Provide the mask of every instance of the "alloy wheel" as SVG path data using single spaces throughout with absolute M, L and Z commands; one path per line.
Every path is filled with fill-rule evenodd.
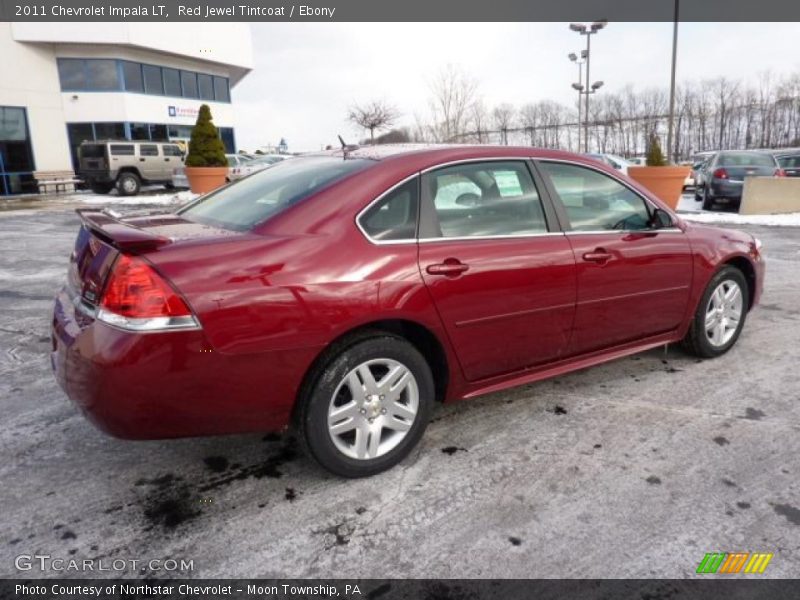
M 328 432 L 336 448 L 347 457 L 360 460 L 369 460 L 385 455 L 393 449 L 404 439 L 414 423 L 419 407 L 419 388 L 416 380 L 410 369 L 398 361 L 386 358 L 365 361 L 347 373 L 332 395 L 328 411 Z
M 721 347 L 727 344 L 735 335 L 742 317 L 743 307 L 743 296 L 742 291 L 738 283 L 729 279 L 721 282 L 710 296 L 706 309 L 705 322 L 705 328 L 706 336 L 710 344 L 715 347 Z

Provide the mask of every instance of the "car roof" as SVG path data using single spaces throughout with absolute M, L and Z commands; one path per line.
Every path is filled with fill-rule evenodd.
M 386 145 L 350 146 L 345 149 L 341 149 L 305 154 L 300 156 L 331 156 L 349 159 L 364 159 L 383 162 L 412 158 L 420 162 L 442 163 L 452 161 L 486 158 L 507 158 L 512 159 L 523 158 L 559 159 L 573 161 L 588 160 L 586 156 L 570 152 L 526 146 L 447 144 L 384 144 Z M 594 161 L 586 164 L 595 164 Z

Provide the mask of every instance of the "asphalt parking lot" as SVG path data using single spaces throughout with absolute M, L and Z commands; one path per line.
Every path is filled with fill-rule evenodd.
M 18 555 L 42 554 L 68 559 L 193 559 L 192 577 L 375 577 L 519 578 L 548 577 L 691 577 L 706 552 L 774 552 L 765 577 L 794 577 L 800 569 L 800 310 L 800 228 L 744 227 L 763 239 L 768 265 L 763 305 L 750 315 L 739 344 L 722 359 L 700 362 L 675 348 L 661 349 L 497 395 L 439 408 L 418 449 L 399 467 L 371 479 L 348 481 L 329 476 L 297 451 L 288 436 L 254 435 L 156 442 L 120 442 L 97 431 L 70 405 L 50 374 L 48 328 L 52 296 L 63 279 L 79 221 L 67 204 L 60 203 L 41 208 L 25 205 L 0 213 L 0 401 L 2 411 L 0 481 L 0 577 L 84 576 L 80 572 L 16 571 L 14 563 Z M 164 573 L 135 573 L 158 578 Z

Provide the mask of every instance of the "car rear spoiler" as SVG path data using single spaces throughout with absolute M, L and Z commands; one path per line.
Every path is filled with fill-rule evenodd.
M 145 230 L 123 222 L 117 217 L 105 209 L 80 208 L 76 210 L 84 225 L 94 233 L 99 238 L 122 251 L 138 252 L 152 250 L 172 242 L 169 238 L 152 233 Z

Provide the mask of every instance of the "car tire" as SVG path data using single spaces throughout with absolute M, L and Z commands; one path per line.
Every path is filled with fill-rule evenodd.
M 371 332 L 336 346 L 311 374 L 301 395 L 298 425 L 300 439 L 309 453 L 322 467 L 339 476 L 353 478 L 370 476 L 390 468 L 405 458 L 418 442 L 427 426 L 435 396 L 433 376 L 426 360 L 414 346 L 401 337 L 382 332 Z
M 703 199 L 699 191 L 699 187 L 695 187 L 694 194 L 695 202 L 701 202 Z
M 737 341 L 744 325 L 749 305 L 749 289 L 745 278 L 740 270 L 732 266 L 725 266 L 711 278 L 700 300 L 689 329 L 682 342 L 683 347 L 692 354 L 702 358 L 714 358 L 727 352 Z M 732 318 L 737 316 L 734 327 L 730 327 Z M 735 287 L 739 293 L 733 291 Z
M 117 188 L 120 195 L 127 196 L 134 196 L 138 194 L 141 188 L 141 182 L 139 178 L 136 174 L 128 172 L 120 174 L 117 180 Z
M 714 207 L 714 200 L 709 195 L 708 190 L 708 186 L 704 187 L 702 200 L 703 202 L 702 209 L 711 211 Z
M 91 187 L 92 192 L 96 194 L 109 194 L 113 188 L 113 184 L 101 183 L 93 183 Z

